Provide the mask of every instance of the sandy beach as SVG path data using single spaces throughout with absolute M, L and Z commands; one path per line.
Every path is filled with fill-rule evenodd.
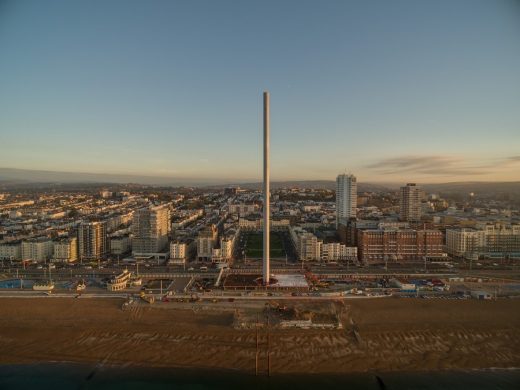
M 331 373 L 376 371 L 407 371 L 503 367 L 520 367 L 520 300 L 478 301 L 473 300 L 461 301 L 406 299 L 389 299 L 347 300 L 342 318 L 345 329 L 331 330 L 271 330 L 268 337 L 265 330 L 259 331 L 259 373 L 267 372 L 267 344 L 271 345 L 271 373 Z M 117 299 L 67 299 L 63 298 L 25 299 L 0 298 L 0 343 L 4 352 L 0 356 L 0 364 L 60 361 L 165 367 L 189 367 L 232 369 L 255 373 L 256 333 L 254 329 L 233 329 L 233 311 L 202 310 L 195 304 L 182 307 L 159 303 L 152 306 L 138 305 L 126 311 L 121 310 L 122 301 Z

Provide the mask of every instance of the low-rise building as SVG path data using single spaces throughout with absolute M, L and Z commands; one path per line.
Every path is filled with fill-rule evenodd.
M 326 261 L 334 261 L 353 260 L 357 260 L 357 247 L 348 247 L 345 245 L 338 242 L 332 242 L 330 243 L 322 243 L 321 246 L 320 256 L 321 260 Z
M 247 204 L 242 203 L 238 204 L 233 204 L 229 205 L 229 213 L 233 214 L 237 214 L 240 216 L 246 216 L 251 214 L 258 213 L 259 209 L 258 205 L 256 204 Z
M 449 254 L 458 257 L 474 258 L 485 257 L 520 257 L 520 225 L 509 225 L 497 223 L 498 224 L 478 224 L 475 229 L 469 228 L 446 229 L 446 249 Z
M 175 241 L 170 243 L 170 263 L 173 264 L 178 264 L 182 265 L 185 264 L 187 256 L 187 247 L 188 249 L 187 243 L 183 242 Z
M 425 258 L 436 259 L 446 257 L 443 247 L 443 236 L 441 231 L 437 230 L 390 229 L 369 229 L 365 230 L 358 230 L 358 259 L 364 263 L 400 262 L 419 261 Z
M 107 287 L 108 291 L 120 291 L 125 289 L 130 283 L 131 276 L 132 274 L 128 270 L 124 270 L 123 272 L 118 275 L 113 277 L 107 284 Z
M 239 218 L 239 228 L 243 230 L 254 231 L 259 231 L 263 229 L 263 219 L 259 217 L 257 218 Z M 285 230 L 290 227 L 290 220 L 283 218 L 281 219 L 271 219 L 270 224 L 272 231 L 281 230 Z
M 54 252 L 52 262 L 73 262 L 77 261 L 78 257 L 78 252 L 77 237 L 71 237 L 69 238 L 64 238 L 54 242 Z
M 446 250 L 451 256 L 462 257 L 466 257 L 471 256 L 472 253 L 483 251 L 486 244 L 486 238 L 484 230 L 479 230 L 467 228 L 463 228 L 459 229 L 446 229 Z
M 12 242 L 8 242 L 0 244 L 0 260 L 11 260 L 16 261 L 22 259 L 22 246 L 21 241 L 14 241 Z

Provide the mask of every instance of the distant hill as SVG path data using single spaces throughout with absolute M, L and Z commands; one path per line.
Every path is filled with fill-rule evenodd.
M 83 183 L 87 184 L 98 183 L 110 183 L 117 184 L 136 183 L 146 185 L 177 186 L 198 186 L 216 184 L 221 183 L 221 180 L 209 179 L 191 179 L 157 176 L 114 174 L 108 174 L 77 172 L 68 172 L 20 169 L 10 168 L 0 168 L 0 185 L 7 186 L 11 186 L 19 184 L 40 183 Z
M 299 181 L 274 181 L 270 183 L 271 189 L 290 188 L 322 189 L 336 190 L 336 182 L 332 180 L 303 180 Z M 358 183 L 358 192 L 368 192 L 391 191 L 389 187 L 383 185 L 367 183 Z M 241 188 L 254 190 L 258 190 L 262 189 L 262 182 L 255 182 L 253 183 L 239 183 L 222 185 L 206 186 L 209 188 L 222 188 L 228 186 L 238 185 Z
M 442 194 L 455 194 L 453 193 L 461 194 L 465 193 L 467 194 L 472 192 L 476 194 L 489 195 L 500 193 L 520 194 L 520 181 L 514 182 L 458 182 L 434 184 L 423 184 L 420 186 L 430 193 L 435 192 Z
M 6 168 L 0 168 L 0 188 L 11 188 L 19 186 L 27 187 L 34 186 L 42 187 L 57 184 L 132 184 L 175 187 L 186 186 L 201 187 L 217 189 L 229 186 L 236 185 L 246 189 L 262 189 L 262 182 L 238 182 L 233 180 L 217 179 L 212 178 L 208 179 L 201 178 L 193 179 L 157 176 L 113 174 L 82 173 Z M 505 193 L 516 195 L 520 194 L 520 181 L 515 182 L 459 182 L 432 184 L 418 184 L 429 193 L 452 194 L 456 193 L 461 194 L 473 192 L 477 194 L 486 195 Z M 335 189 L 335 180 L 302 180 L 298 181 L 271 181 L 271 188 L 276 189 L 281 188 L 294 187 L 316 189 L 316 188 Z M 377 184 L 359 182 L 358 187 L 359 192 L 372 192 L 395 191 L 399 189 L 400 184 L 390 183 Z
M 0 168 L 0 186 L 5 188 L 19 185 L 26 187 L 35 184 L 39 185 L 80 183 L 87 184 L 124 184 L 133 183 L 145 185 L 166 186 L 189 186 L 211 188 L 217 189 L 235 185 L 248 189 L 262 189 L 262 182 L 235 182 L 231 180 L 215 179 L 191 179 L 157 176 L 86 173 L 82 173 L 36 170 L 32 170 L 9 168 Z M 335 181 L 331 180 L 306 180 L 302 181 L 275 181 L 271 182 L 272 189 L 289 187 L 310 188 L 318 188 L 335 189 Z M 359 183 L 358 188 L 360 192 L 369 191 L 388 191 L 387 187 L 381 185 L 364 183 Z

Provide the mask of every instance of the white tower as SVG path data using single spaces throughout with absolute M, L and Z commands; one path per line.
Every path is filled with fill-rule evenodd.
M 264 162 L 263 171 L 263 190 L 264 194 L 263 211 L 263 281 L 264 285 L 268 285 L 270 280 L 270 209 L 270 167 L 269 144 L 270 131 L 269 124 L 269 92 L 264 91 L 263 96 L 263 132 L 264 140 L 263 151 L 264 153 L 263 158 Z
M 357 196 L 357 181 L 354 175 L 341 174 L 337 176 L 336 183 L 336 227 L 338 227 L 340 223 L 346 224 L 349 218 L 356 218 Z

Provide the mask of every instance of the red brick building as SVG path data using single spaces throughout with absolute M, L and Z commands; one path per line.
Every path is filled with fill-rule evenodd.
M 441 231 L 437 230 L 390 229 L 365 229 L 358 231 L 357 243 L 358 247 L 358 257 L 361 262 L 366 263 L 384 263 L 386 259 L 389 263 L 394 262 L 406 262 L 423 260 L 424 257 L 431 258 L 440 258 L 444 256 L 443 247 L 443 235 Z

